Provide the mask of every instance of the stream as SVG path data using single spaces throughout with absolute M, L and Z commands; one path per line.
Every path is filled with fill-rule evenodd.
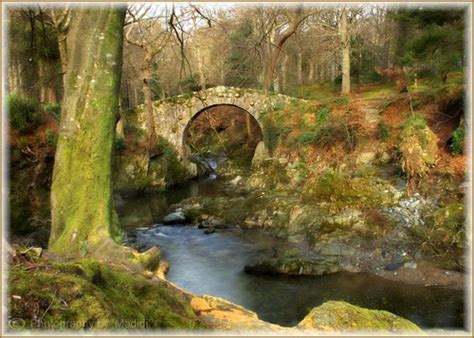
M 206 294 L 220 297 L 256 312 L 262 320 L 285 326 L 295 326 L 312 308 L 330 300 L 343 300 L 353 304 L 372 309 L 386 310 L 410 320 L 424 328 L 464 328 L 464 292 L 443 287 L 431 287 L 415 286 L 387 280 L 370 274 L 360 273 L 339 273 L 316 277 L 262 276 L 246 274 L 243 270 L 245 265 L 264 257 L 272 248 L 284 244 L 279 240 L 259 230 L 223 230 L 207 235 L 195 226 L 185 225 L 164 226 L 160 224 L 169 206 L 186 198 L 199 195 L 214 196 L 226 193 L 219 178 L 191 182 L 187 186 L 168 190 L 162 193 L 150 194 L 124 201 L 118 211 L 122 225 L 129 233 L 133 233 L 138 243 L 144 246 L 159 246 L 165 259 L 171 264 L 167 279 L 179 286 L 195 294 Z

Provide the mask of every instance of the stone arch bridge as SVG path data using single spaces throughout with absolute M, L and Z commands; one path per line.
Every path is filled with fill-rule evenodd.
M 303 100 L 280 94 L 274 94 L 258 90 L 219 86 L 196 92 L 190 93 L 155 101 L 153 104 L 154 121 L 157 134 L 163 137 L 175 147 L 181 160 L 187 161 L 189 153 L 185 139 L 186 129 L 190 123 L 196 116 L 210 107 L 222 105 L 230 105 L 235 106 L 244 110 L 252 116 L 259 124 L 264 133 L 264 128 L 262 120 L 262 112 L 268 111 L 284 105 L 298 102 Z M 137 111 L 138 124 L 142 128 L 146 128 L 145 109 L 144 105 L 139 105 Z

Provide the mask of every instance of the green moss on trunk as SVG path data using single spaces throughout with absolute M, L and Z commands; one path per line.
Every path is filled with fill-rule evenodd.
M 64 256 L 82 256 L 110 242 L 112 238 L 118 239 L 120 235 L 113 205 L 111 179 L 112 148 L 114 141 L 114 132 L 118 111 L 118 96 L 121 72 L 122 34 L 125 11 L 123 7 L 105 6 L 101 8 L 87 9 L 74 9 L 68 39 L 68 67 L 60 133 L 57 148 L 51 193 L 52 221 L 52 229 L 49 245 L 52 252 Z

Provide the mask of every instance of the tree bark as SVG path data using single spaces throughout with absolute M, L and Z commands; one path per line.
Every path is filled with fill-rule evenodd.
M 66 83 L 65 82 L 65 76 L 67 69 L 67 51 L 66 34 L 65 32 L 58 30 L 57 29 L 58 39 L 58 44 L 60 55 L 62 72 L 63 84 L 65 88 Z
M 298 85 L 301 85 L 303 82 L 303 56 L 301 51 L 298 51 L 297 56 L 297 81 Z
M 347 14 L 345 8 L 342 12 L 340 26 L 339 25 L 342 50 L 342 83 L 341 94 L 349 94 L 351 90 L 350 67 L 350 55 L 351 51 L 350 38 L 348 23 Z
M 65 80 L 65 76 L 67 69 L 67 32 L 69 28 L 70 16 L 70 9 L 67 7 L 63 9 L 59 9 L 54 8 L 50 10 L 50 14 L 57 34 L 58 45 L 60 57 L 62 73 L 63 85 L 64 89 L 66 85 Z
M 115 126 L 118 114 L 118 105 L 122 60 L 122 34 L 125 8 L 114 5 L 107 5 L 100 8 L 73 9 L 68 40 L 68 65 L 60 133 L 56 151 L 51 192 L 51 232 L 48 249 L 53 253 L 66 258 L 76 258 L 89 255 L 101 260 L 139 263 L 148 267 L 156 260 L 156 255 L 149 254 L 142 256 L 128 248 L 116 244 L 121 236 L 114 207 L 112 189 L 112 156 Z

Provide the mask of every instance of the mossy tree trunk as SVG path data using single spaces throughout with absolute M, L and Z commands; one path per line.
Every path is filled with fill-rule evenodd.
M 118 103 L 122 58 L 123 25 L 125 14 L 125 8 L 109 5 L 99 8 L 73 9 L 67 43 L 67 73 L 60 134 L 57 147 L 51 191 L 52 225 L 49 245 L 50 251 L 62 256 L 83 256 L 114 244 L 113 238 L 119 237 L 120 233 L 113 204 L 111 171 L 115 124 L 118 114 Z

